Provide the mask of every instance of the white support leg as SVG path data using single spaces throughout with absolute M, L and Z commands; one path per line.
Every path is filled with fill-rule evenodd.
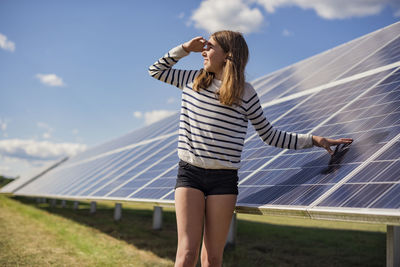
M 66 207 L 66 200 L 62 200 L 61 203 L 61 207 L 64 208 Z
M 162 227 L 162 207 L 156 206 L 154 206 L 153 219 L 153 229 L 158 230 L 160 230 Z
M 232 217 L 231 223 L 230 226 L 226 243 L 226 247 L 230 246 L 234 246 L 235 244 L 236 239 L 237 225 L 237 217 L 235 212 Z
M 78 201 L 74 201 L 73 208 L 73 210 L 78 210 L 79 204 L 79 202 Z
M 94 201 L 93 200 L 90 204 L 90 214 L 94 214 L 96 211 L 97 203 Z
M 400 266 L 400 226 L 395 226 L 387 225 L 387 240 L 386 244 L 387 248 L 387 257 L 386 266 L 389 267 L 396 267 Z
M 117 203 L 115 204 L 114 215 L 114 220 L 116 221 L 120 221 L 121 219 L 122 208 L 122 204 L 121 203 Z

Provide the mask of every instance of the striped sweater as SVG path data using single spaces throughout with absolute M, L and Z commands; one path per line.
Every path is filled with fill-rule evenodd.
M 281 148 L 294 149 L 308 148 L 313 146 L 312 135 L 292 133 L 281 131 L 275 128 L 267 121 L 260 104 L 258 96 L 255 90 L 250 84 L 246 83 L 241 105 L 226 106 L 220 103 L 216 94 L 221 84 L 220 80 L 214 79 L 211 86 L 197 92 L 192 89 L 194 78 L 199 74 L 199 70 L 182 70 L 172 68 L 181 58 L 189 54 L 179 45 L 171 50 L 156 62 L 149 67 L 149 73 L 152 77 L 182 89 L 182 97 L 179 130 L 178 153 L 180 159 L 193 165 L 204 168 L 213 169 L 240 169 L 241 154 L 247 130 L 248 120 L 250 121 L 260 137 L 267 144 Z

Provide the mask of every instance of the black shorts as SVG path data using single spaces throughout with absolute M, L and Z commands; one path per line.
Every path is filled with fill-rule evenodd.
M 230 169 L 206 169 L 194 166 L 188 163 L 181 160 L 179 163 L 179 167 L 175 189 L 179 187 L 188 187 L 198 189 L 202 191 L 205 196 L 210 195 L 233 194 L 238 195 L 238 171 Z

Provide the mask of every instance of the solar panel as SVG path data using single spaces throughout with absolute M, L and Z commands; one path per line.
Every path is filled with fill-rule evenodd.
M 127 146 L 155 138 L 169 134 L 173 133 L 176 130 L 177 126 L 176 126 L 179 120 L 179 116 L 175 115 L 172 115 L 162 120 L 157 122 L 157 124 L 150 124 L 150 125 L 132 132 L 121 137 L 117 138 L 88 150 L 70 159 L 70 162 L 83 160 L 87 158 L 107 152 L 112 151 L 119 148 L 123 148 Z
M 43 166 L 39 167 L 29 170 L 25 173 L 23 173 L 20 177 L 9 183 L 0 189 L 0 193 L 11 194 L 16 191 L 25 186 L 29 183 L 43 175 L 47 172 L 55 168 L 66 161 L 69 158 L 65 158 L 59 159 L 48 163 Z
M 242 156 L 242 166 L 239 172 L 239 194 L 237 204 L 238 211 L 289 214 L 310 217 L 343 219 L 346 214 L 354 220 L 379 220 L 388 223 L 400 223 L 400 172 L 400 69 L 400 22 L 387 27 L 255 80 L 253 84 L 259 95 L 263 109 L 270 122 L 282 130 L 301 133 L 308 133 L 335 138 L 352 137 L 355 141 L 349 146 L 338 146 L 333 157 L 320 148 L 299 151 L 282 149 L 266 146 L 251 126 L 248 131 Z M 157 123 L 93 148 L 70 159 L 60 166 L 48 172 L 16 191 L 16 195 L 35 196 L 74 199 L 96 199 L 132 201 L 141 201 L 173 203 L 178 158 L 176 153 L 179 115 L 175 114 Z
M 312 132 L 318 135 L 326 135 L 330 133 L 332 137 L 351 136 L 355 139 L 354 144 L 339 156 L 341 157 L 332 162 L 328 154 L 324 151 L 314 149 L 300 152 L 287 150 L 283 151 L 267 149 L 263 147 L 258 139 L 253 140 L 255 149 L 250 148 L 248 152 L 245 146 L 245 152 L 248 156 L 243 165 L 241 172 L 240 192 L 238 200 L 238 205 L 290 205 L 309 206 L 331 188 L 341 182 L 355 169 L 367 161 L 381 147 L 393 139 L 395 134 L 400 133 L 399 113 L 396 117 L 392 111 L 399 107 L 400 99 L 393 98 L 393 93 L 400 94 L 399 71 L 388 70 L 332 88 L 322 90 L 307 100 L 300 100 L 301 104 L 275 123 L 279 127 L 295 131 L 302 131 Z M 340 199 L 344 201 L 344 195 L 340 195 Z M 388 81 L 386 77 L 391 77 Z
M 359 38 L 350 42 L 295 64 L 286 69 L 281 75 L 278 84 L 270 83 L 273 87 L 269 89 L 267 93 L 260 96 L 261 102 L 267 102 L 274 98 L 279 97 L 286 96 L 302 90 L 311 88 L 360 73 L 366 70 L 372 69 L 377 66 L 383 66 L 389 64 L 389 62 L 397 62 L 396 57 L 392 58 L 385 54 L 388 48 L 392 46 L 400 30 L 400 25 L 394 24 L 391 26 Z

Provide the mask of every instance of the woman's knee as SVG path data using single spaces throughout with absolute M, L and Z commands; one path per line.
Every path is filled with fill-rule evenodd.
M 202 267 L 205 266 L 213 267 L 216 266 L 222 266 L 223 254 L 208 253 L 207 251 L 202 251 L 201 258 Z
M 176 266 L 195 266 L 197 262 L 198 258 L 198 250 L 196 249 L 178 249 L 176 259 Z

